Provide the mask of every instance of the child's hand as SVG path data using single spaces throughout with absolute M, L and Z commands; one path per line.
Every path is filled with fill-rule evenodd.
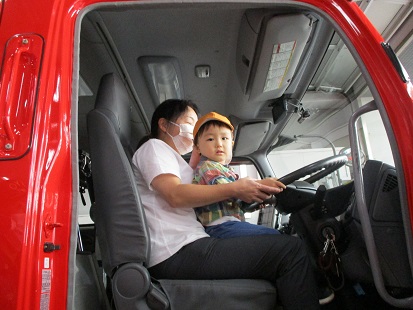
M 200 161 L 200 154 L 194 147 L 194 149 L 191 154 L 190 161 L 189 159 L 189 164 L 192 169 L 195 169 L 196 167 Z

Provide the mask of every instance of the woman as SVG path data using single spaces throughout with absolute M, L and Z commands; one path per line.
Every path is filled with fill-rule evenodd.
M 184 279 L 265 279 L 272 282 L 277 288 L 279 298 L 285 309 L 319 309 L 315 283 L 306 250 L 300 239 L 286 235 L 273 235 L 251 236 L 227 239 L 216 239 L 208 236 L 196 218 L 193 208 L 206 205 L 234 197 L 247 202 L 261 202 L 272 194 L 281 192 L 282 184 L 274 179 L 266 179 L 266 184 L 245 177 L 231 183 L 212 186 L 192 184 L 193 170 L 181 156 L 192 151 L 192 136 L 193 128 L 198 118 L 198 107 L 189 101 L 179 100 L 167 100 L 157 107 L 152 118 L 150 135 L 140 145 L 133 157 L 134 171 L 149 227 L 151 239 L 151 255 L 148 267 L 152 276 L 157 278 Z

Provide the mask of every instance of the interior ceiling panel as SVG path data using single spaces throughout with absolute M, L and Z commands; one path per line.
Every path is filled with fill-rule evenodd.
M 243 10 L 217 10 L 205 9 L 175 9 L 167 12 L 161 9 L 137 11 L 133 10 L 114 13 L 102 13 L 102 17 L 112 36 L 127 68 L 136 68 L 129 71 L 132 81 L 137 81 L 140 74 L 137 59 L 142 56 L 174 56 L 179 60 L 184 87 L 184 97 L 206 106 L 210 109 L 225 112 L 225 102 L 228 83 L 228 66 L 232 63 L 231 58 L 235 53 L 236 41 L 237 37 L 234 38 L 234 33 L 238 33 L 238 29 Z M 199 65 L 207 65 L 211 66 L 210 79 L 195 78 L 195 68 Z M 126 37 L 130 32 L 123 28 L 126 27 L 134 29 L 134 37 Z M 159 20 L 161 16 L 162 22 L 153 23 L 154 20 Z M 140 44 L 146 41 L 150 44 Z M 136 83 L 134 87 L 140 87 Z M 206 88 L 210 91 L 205 93 Z

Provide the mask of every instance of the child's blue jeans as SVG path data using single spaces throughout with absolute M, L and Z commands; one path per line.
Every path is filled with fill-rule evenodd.
M 247 222 L 233 221 L 228 221 L 217 225 L 209 226 L 205 227 L 205 232 L 211 236 L 211 237 L 223 239 L 244 236 L 262 235 L 275 234 L 281 234 L 278 230 L 271 228 L 259 225 L 252 224 Z

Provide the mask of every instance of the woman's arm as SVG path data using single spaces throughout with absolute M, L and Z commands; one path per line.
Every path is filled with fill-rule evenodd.
M 272 194 L 276 194 L 280 192 L 281 188 L 276 186 L 276 182 L 267 181 L 268 184 L 264 185 L 250 178 L 243 178 L 231 183 L 226 184 L 208 185 L 186 184 L 182 184 L 180 179 L 176 176 L 171 174 L 161 174 L 153 179 L 151 185 L 173 208 L 180 208 L 189 207 L 191 208 L 203 206 L 228 199 L 233 198 L 238 198 L 248 203 L 257 202 L 261 202 L 266 199 Z

